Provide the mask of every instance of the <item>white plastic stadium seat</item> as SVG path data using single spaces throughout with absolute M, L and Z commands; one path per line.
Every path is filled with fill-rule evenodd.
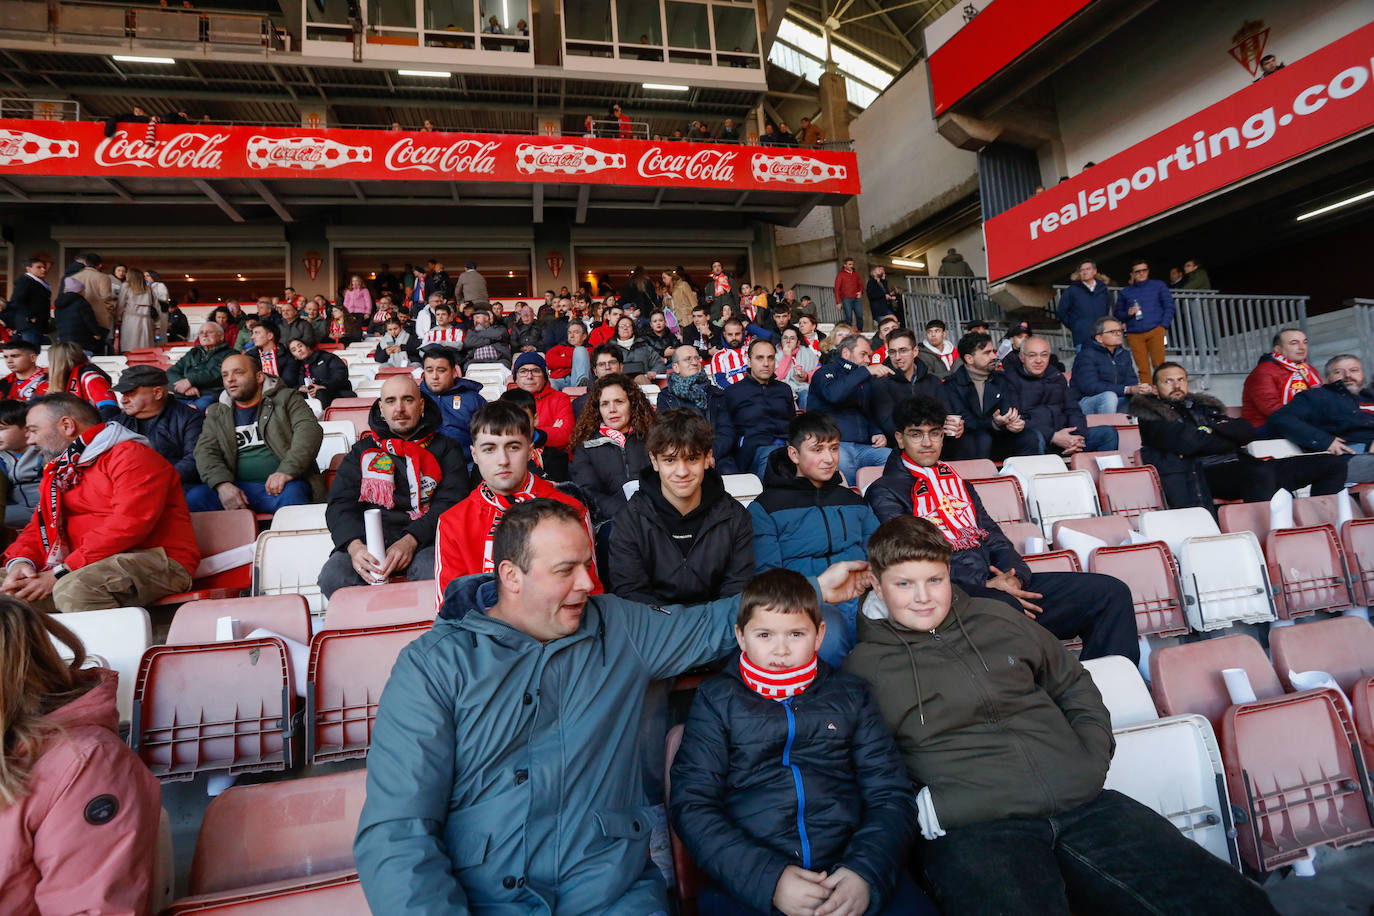
M 338 433 L 343 434 L 349 441 L 350 445 L 357 441 L 358 433 L 354 423 L 349 420 L 324 420 L 320 422 L 321 429 L 326 433 Z
M 1251 531 L 1222 534 L 1207 509 L 1194 508 L 1143 513 L 1140 519 L 1140 532 L 1145 539 L 1165 541 L 1178 560 L 1187 620 L 1194 630 L 1207 631 L 1228 627 L 1237 622 L 1267 622 L 1274 619 L 1274 610 L 1264 556 L 1258 541 Z
M 329 467 L 332 460 L 336 455 L 346 455 L 352 447 L 354 441 L 339 432 L 325 432 L 316 459 L 318 467 L 325 469 Z
M 736 474 L 722 475 L 726 492 L 747 508 L 762 492 L 762 483 L 756 475 L 744 473 L 746 474 Z
M 326 504 L 305 504 L 286 506 L 277 509 L 273 516 L 270 531 L 296 531 L 317 530 L 326 528 Z
M 1212 515 L 1204 507 L 1144 512 L 1140 517 L 1139 528 L 1142 536 L 1148 540 L 1160 540 L 1167 544 L 1173 553 L 1178 557 L 1183 542 L 1190 537 L 1220 535 L 1221 531 Z
M 1267 458 L 1278 459 L 1302 455 L 1302 450 L 1297 445 L 1286 439 L 1264 439 L 1251 441 L 1245 448 L 1252 456 L 1263 459 Z
M 1070 519 L 1093 517 L 1100 513 L 1097 493 L 1091 474 L 1085 470 L 1045 474 L 1037 474 L 1032 479 L 1033 490 L 1029 498 L 1033 519 L 1039 523 L 1046 538 L 1051 538 L 1055 522 Z
M 147 611 L 140 607 L 124 607 L 58 615 L 54 618 L 81 639 L 88 656 L 88 665 L 98 664 L 118 672 L 117 704 L 121 723 L 131 722 L 134 687 L 143 653 L 152 643 L 151 623 Z M 54 641 L 54 645 L 67 658 L 66 647 Z
M 1107 656 L 1081 662 L 1092 677 L 1109 712 L 1113 728 L 1117 729 L 1152 721 L 1159 718 L 1154 702 L 1144 681 L 1135 665 L 1123 656 Z
M 318 575 L 334 547 L 331 535 L 327 530 L 302 531 L 268 531 L 259 535 L 256 542 L 252 591 L 252 595 L 301 594 L 309 602 L 312 613 L 322 611 L 324 600 L 318 585 Z

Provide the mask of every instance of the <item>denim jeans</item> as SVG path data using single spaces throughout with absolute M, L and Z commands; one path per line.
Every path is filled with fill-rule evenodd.
M 904 871 L 898 875 L 898 880 L 892 896 L 877 916 L 937 916 L 937 911 L 930 900 Z M 734 899 L 713 884 L 703 888 L 699 895 L 697 908 L 700 916 L 768 916 Z
M 569 375 L 560 379 L 551 379 L 550 383 L 555 390 L 562 390 L 569 387 L 579 387 L 589 385 L 591 376 L 590 358 L 586 347 L 577 347 L 574 351 Z
M 775 438 L 772 443 L 759 445 L 754 451 L 750 459 L 750 465 L 748 470 L 763 482 L 768 460 L 774 450 L 784 445 L 784 440 Z
M 1080 399 L 1079 405 L 1084 414 L 1097 414 L 1116 413 L 1119 401 L 1123 399 L 1113 391 L 1108 390 L 1089 396 Z
M 267 493 L 265 484 L 256 482 L 234 481 L 235 485 L 243 492 L 251 509 L 256 513 L 273 513 L 282 506 L 301 505 L 311 503 L 311 489 L 307 482 L 300 480 L 291 480 L 283 488 L 280 494 L 273 496 Z M 205 484 L 199 484 L 186 490 L 186 498 L 190 512 L 223 510 L 217 491 Z
M 1158 813 L 1116 791 L 1104 790 L 1092 802 L 1051 817 L 1006 819 L 948 829 L 944 838 L 922 843 L 920 851 L 930 889 L 944 916 L 989 916 L 1006 913 L 1067 916 L 1071 913 L 1110 913 L 1116 916 L 1154 916 L 1161 913 L 1205 913 L 1209 916 L 1278 916 L 1264 892 L 1253 882 L 1191 840 Z M 939 793 L 932 797 L 938 814 Z
M 841 321 L 850 323 L 859 331 L 863 331 L 863 300 L 859 298 L 846 298 L 841 301 Z
M 862 443 L 840 442 L 839 469 L 848 485 L 854 486 L 858 468 L 873 466 L 884 467 L 891 453 L 891 449 L 886 447 L 877 447 Z
M 339 588 L 368 584 L 357 573 L 353 567 L 351 558 L 346 550 L 336 550 L 326 561 L 318 577 L 318 585 L 326 599 L 330 598 Z M 404 570 L 406 581 L 433 580 L 435 568 L 434 546 L 416 549 L 409 566 Z

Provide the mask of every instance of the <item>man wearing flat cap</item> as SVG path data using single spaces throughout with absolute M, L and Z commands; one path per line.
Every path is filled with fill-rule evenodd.
M 201 434 L 205 414 L 170 394 L 170 382 L 164 370 L 153 365 L 133 365 L 124 370 L 113 389 L 121 398 L 121 413 L 111 421 L 145 437 L 152 448 L 174 466 L 185 489 L 200 482 L 196 467 L 194 451 Z

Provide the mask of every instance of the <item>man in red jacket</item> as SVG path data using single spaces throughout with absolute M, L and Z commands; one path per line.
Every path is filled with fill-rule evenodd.
M 149 446 L 146 439 L 119 425 L 102 423 L 93 405 L 66 393 L 42 397 L 30 407 L 25 421 L 29 444 L 40 449 L 47 461 L 40 486 L 38 511 L 5 554 L 6 575 L 0 590 L 45 610 L 71 612 L 128 606 L 146 606 L 167 595 L 187 590 L 201 558 L 178 474 L 170 464 Z
M 514 385 L 534 395 L 537 412 L 537 426 L 547 434 L 546 446 L 567 451 L 575 419 L 571 397 L 550 385 L 547 364 L 543 355 L 537 352 L 525 352 L 516 357 L 513 367 Z
M 864 283 L 855 266 L 854 258 L 846 258 L 834 282 L 835 299 L 841 310 L 841 320 L 852 324 L 856 330 L 863 330 L 863 312 L 862 299 Z
M 1257 429 L 1266 424 L 1270 415 L 1287 404 L 1300 392 L 1322 387 L 1323 382 L 1318 372 L 1307 362 L 1308 350 L 1308 338 L 1301 329 L 1285 328 L 1276 333 L 1273 340 L 1273 353 L 1263 355 L 1256 366 L 1247 377 L 1243 388 L 1242 417 Z

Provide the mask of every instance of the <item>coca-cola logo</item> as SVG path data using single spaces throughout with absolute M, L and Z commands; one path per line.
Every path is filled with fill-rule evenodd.
M 703 149 L 689 155 L 685 153 L 665 153 L 656 145 L 644 153 L 638 163 L 639 174 L 646 178 L 658 178 L 667 177 L 690 180 L 733 182 L 735 177 L 733 161 L 737 153 L 711 149 Z
M 494 174 L 496 165 L 495 153 L 499 148 L 501 143 L 472 140 L 460 140 L 448 146 L 416 146 L 413 138 L 406 138 L 399 141 L 388 150 L 385 159 L 385 167 L 392 172 L 411 169 L 432 172 L 479 174 Z
M 535 157 L 534 162 L 535 166 L 550 168 L 574 168 L 581 165 L 584 157 L 580 151 L 571 152 L 540 152 Z
M 225 133 L 208 134 L 197 132 L 184 132 L 167 139 L 150 141 L 131 138 L 126 131 L 120 130 L 100 142 L 95 151 L 95 164 L 105 167 L 128 165 L 143 167 L 219 170 L 222 166 L 223 152 L 220 148 L 230 136 Z
M 805 162 L 791 162 L 775 161 L 767 164 L 766 173 L 770 176 L 782 178 L 802 178 L 809 177 L 813 171 L 812 166 Z M 814 170 L 819 174 L 819 169 Z
M 284 163 L 314 163 L 324 161 L 324 151 L 321 147 L 301 146 L 283 146 L 271 146 L 266 152 L 269 161 Z

